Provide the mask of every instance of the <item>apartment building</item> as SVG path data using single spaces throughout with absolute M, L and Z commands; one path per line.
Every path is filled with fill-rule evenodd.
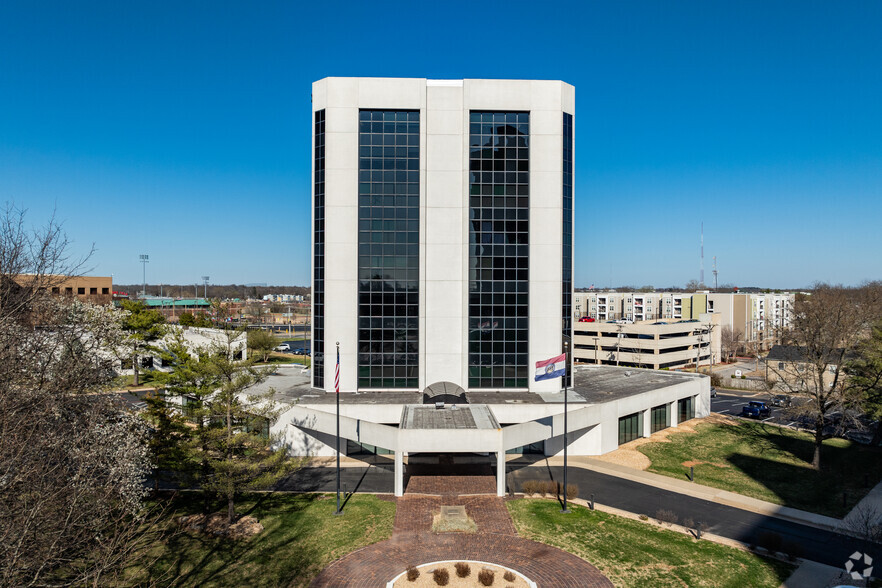
M 720 327 L 728 326 L 746 342 L 767 350 L 780 339 L 783 330 L 788 326 L 795 294 L 787 292 L 781 293 L 714 293 L 706 291 L 690 293 L 674 292 L 629 292 L 593 291 L 574 293 L 573 305 L 575 321 L 584 316 L 600 321 L 621 320 L 638 322 L 653 321 L 700 320 L 703 314 L 720 314 Z

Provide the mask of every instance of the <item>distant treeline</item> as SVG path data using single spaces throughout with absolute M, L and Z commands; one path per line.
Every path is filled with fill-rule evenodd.
M 208 284 L 207 289 L 207 297 L 224 299 L 241 298 L 261 298 L 265 295 L 272 294 L 291 294 L 308 296 L 311 288 L 303 286 L 250 286 L 233 284 L 229 285 L 216 285 Z M 196 296 L 201 297 L 206 295 L 206 287 L 200 283 L 197 288 L 195 284 L 185 285 L 152 285 L 148 284 L 146 289 L 147 295 L 154 296 L 190 297 Z M 136 294 L 142 292 L 143 284 L 126 285 L 120 284 L 114 284 L 114 290 L 118 292 L 125 292 L 129 294 Z

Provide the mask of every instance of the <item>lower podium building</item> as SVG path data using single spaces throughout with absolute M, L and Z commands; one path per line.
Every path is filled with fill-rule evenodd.
M 404 455 L 480 453 L 495 456 L 503 492 L 505 452 L 536 451 L 552 456 L 563 449 L 563 389 L 572 401 L 568 439 L 574 454 L 598 454 L 618 446 L 621 417 L 626 431 L 650 431 L 650 411 L 663 408 L 668 422 L 676 422 L 681 400 L 687 415 L 707 413 L 707 381 L 677 374 L 572 370 L 573 180 L 575 89 L 564 82 L 535 80 L 460 80 L 327 78 L 312 84 L 313 203 L 312 369 L 310 385 L 292 387 L 284 393 L 296 403 L 280 422 L 293 453 L 333 455 L 336 391 L 341 397 L 341 433 L 348 453 L 371 449 L 394 454 L 399 492 Z M 535 381 L 534 364 L 563 354 L 567 359 L 563 377 Z
M 467 391 L 450 382 L 440 383 L 422 392 L 381 392 L 356 394 L 340 392 L 340 453 L 357 458 L 384 456 L 394 465 L 396 496 L 404 492 L 404 461 L 426 463 L 467 463 L 476 459 L 491 462 L 496 469 L 498 495 L 506 493 L 506 454 L 552 456 L 563 452 L 565 393 L 568 412 L 567 440 L 569 456 L 599 455 L 616 449 L 620 445 L 693 418 L 710 414 L 710 378 L 690 373 L 579 365 L 573 372 L 574 385 L 565 392 Z M 303 376 L 302 383 L 287 385 L 269 382 L 280 391 L 279 398 L 286 408 L 274 428 L 294 455 L 335 456 L 336 428 L 336 396 L 315 390 Z

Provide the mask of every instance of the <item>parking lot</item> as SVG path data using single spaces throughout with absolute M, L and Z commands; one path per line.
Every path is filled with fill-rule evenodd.
M 773 407 L 769 401 L 769 396 L 763 393 L 743 392 L 728 392 L 718 391 L 717 396 L 711 399 L 711 408 L 712 412 L 734 416 L 740 416 L 743 407 L 751 400 L 757 400 L 764 401 L 771 406 L 771 414 L 769 417 L 757 420 L 796 428 L 800 426 L 800 423 L 787 416 L 780 407 Z
M 712 412 L 736 417 L 741 415 L 742 407 L 752 400 L 764 401 L 772 409 L 769 417 L 757 419 L 750 419 L 796 429 L 814 430 L 814 425 L 809 416 L 795 417 L 787 413 L 785 409 L 772 405 L 769 395 L 765 393 L 732 391 L 718 391 L 717 396 L 711 399 L 711 408 Z M 846 428 L 840 425 L 841 414 L 835 411 L 828 414 L 824 431 L 825 436 L 835 436 L 844 437 L 862 444 L 869 443 L 873 436 L 872 432 L 878 424 L 865 416 L 851 417 Z

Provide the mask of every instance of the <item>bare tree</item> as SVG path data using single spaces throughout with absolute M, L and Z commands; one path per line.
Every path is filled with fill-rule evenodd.
M 735 331 L 730 325 L 724 325 L 720 332 L 722 352 L 726 361 L 728 361 L 735 356 L 743 344 L 743 337 L 742 333 Z
M 0 586 L 20 586 L 102 584 L 122 568 L 139 545 L 143 478 L 148 466 L 144 427 L 102 392 L 114 376 L 112 351 L 123 339 L 115 310 L 49 295 L 45 289 L 57 280 L 77 273 L 84 260 L 72 261 L 67 252 L 68 243 L 54 219 L 44 229 L 27 229 L 23 212 L 9 206 L 0 213 Z
M 812 466 L 818 470 L 821 466 L 821 449 L 828 418 L 831 413 L 844 411 L 846 407 L 857 404 L 860 395 L 848 384 L 843 368 L 848 360 L 853 357 L 861 341 L 866 337 L 878 311 L 878 294 L 873 287 L 850 288 L 818 284 L 810 294 L 800 294 L 796 297 L 790 324 L 783 338 L 790 345 L 786 361 L 767 361 L 768 369 L 775 377 L 777 387 L 806 400 L 791 410 L 795 415 L 805 417 L 813 423 L 815 445 Z

